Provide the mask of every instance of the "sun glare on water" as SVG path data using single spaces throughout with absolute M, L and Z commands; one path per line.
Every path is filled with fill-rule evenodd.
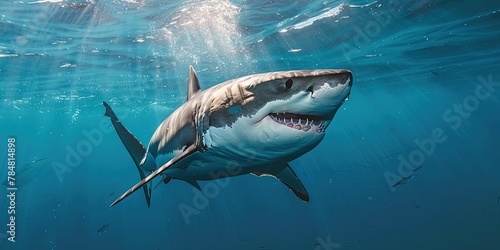
M 170 52 L 179 64 L 193 64 L 198 67 L 198 70 L 205 70 L 208 68 L 212 70 L 225 72 L 234 67 L 231 62 L 236 58 L 248 57 L 248 54 L 240 43 L 241 39 L 241 34 L 238 24 L 238 15 L 241 9 L 232 4 L 227 0 L 207 0 L 202 2 L 188 3 L 182 6 L 166 21 L 164 26 L 161 30 L 161 35 Z M 213 66 L 209 66 L 199 59 L 202 57 L 208 57 Z

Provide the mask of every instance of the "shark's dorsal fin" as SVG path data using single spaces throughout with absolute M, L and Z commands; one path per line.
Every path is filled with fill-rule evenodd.
M 195 71 L 193 67 L 191 65 L 189 68 L 189 72 L 188 87 L 187 100 L 190 100 L 195 94 L 199 92 L 201 88 L 200 87 L 198 79 Z
M 254 172 L 253 174 L 257 176 L 270 176 L 274 177 L 280 181 L 288 187 L 297 197 L 303 201 L 308 202 L 309 200 L 309 196 L 306 189 L 298 177 L 287 163 L 284 163 L 285 165 L 282 171 L 276 173 L 272 173 Z

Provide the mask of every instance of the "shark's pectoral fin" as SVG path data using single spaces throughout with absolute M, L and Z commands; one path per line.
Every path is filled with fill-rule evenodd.
M 128 196 L 140 188 L 148 183 L 153 179 L 159 175 L 164 171 L 185 158 L 199 150 L 197 146 L 193 144 L 188 147 L 180 154 L 175 157 L 153 172 L 148 176 L 144 178 L 139 182 L 123 194 L 110 205 L 110 207 L 114 206 L 115 205 Z
M 166 184 L 170 182 L 173 179 L 178 179 L 184 181 L 188 183 L 194 187 L 201 191 L 201 187 L 200 186 L 196 180 L 185 179 L 175 178 L 168 176 L 163 176 L 162 180 L 156 184 L 157 185 L 153 188 L 155 189 L 162 183 Z
M 162 178 L 161 181 L 158 182 L 153 189 L 155 189 L 162 183 L 166 184 L 170 182 L 173 178 L 174 177 L 163 175 L 162 174 Z
M 252 174 L 258 177 L 262 176 L 263 175 L 267 175 L 267 174 L 260 172 L 253 172 Z
M 287 163 L 285 163 L 287 167 L 286 167 L 280 172 L 275 175 L 277 179 L 281 181 L 284 184 L 300 199 L 306 202 L 310 201 L 309 200 L 309 196 L 306 189 L 298 177 Z
M 172 177 L 167 177 L 163 179 L 163 183 L 166 184 L 172 180 Z
M 196 180 L 184 179 L 179 179 L 182 180 L 190 184 L 194 187 L 201 191 L 201 187 L 200 186 Z
M 287 186 L 298 198 L 305 202 L 309 202 L 309 196 L 306 189 L 298 177 L 287 163 L 283 163 L 286 165 L 283 169 L 282 171 L 275 173 L 267 173 L 257 172 L 251 173 L 257 176 L 267 175 L 275 177 L 277 179 Z

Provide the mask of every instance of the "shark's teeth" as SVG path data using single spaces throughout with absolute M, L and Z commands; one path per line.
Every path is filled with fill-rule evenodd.
M 297 130 L 301 130 L 306 132 L 312 129 L 318 133 L 323 133 L 325 130 L 326 124 L 320 116 L 306 115 L 302 115 L 287 113 L 272 113 L 269 115 L 275 122 Z

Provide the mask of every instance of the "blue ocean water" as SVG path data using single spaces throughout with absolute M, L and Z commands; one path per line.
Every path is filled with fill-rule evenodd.
M 16 138 L 16 185 L 15 208 L 10 209 L 8 182 L 1 186 L 0 215 L 0 249 L 7 249 L 357 249 L 500 249 L 500 104 L 500 4 L 495 1 L 384 0 L 378 1 L 324 1 L 199 0 L 195 1 L 101 0 L 5 0 L 0 3 L 0 123 L 1 183 L 8 179 L 8 138 Z M 142 193 L 138 192 L 111 209 L 109 204 L 139 180 L 134 164 L 104 114 L 103 101 L 109 102 L 126 127 L 146 145 L 157 126 L 186 99 L 188 68 L 190 64 L 196 69 L 203 89 L 229 79 L 261 72 L 298 69 L 345 68 L 353 71 L 354 81 L 351 97 L 341 108 L 318 146 L 290 164 L 305 185 L 311 198 L 309 203 L 301 202 L 283 185 L 273 178 L 243 176 L 231 178 L 202 201 L 187 183 L 174 181 L 154 189 L 151 208 L 147 208 Z M 9 240 L 10 210 L 15 210 L 15 243 Z M 187 217 L 182 211 L 183 204 L 196 211 Z

